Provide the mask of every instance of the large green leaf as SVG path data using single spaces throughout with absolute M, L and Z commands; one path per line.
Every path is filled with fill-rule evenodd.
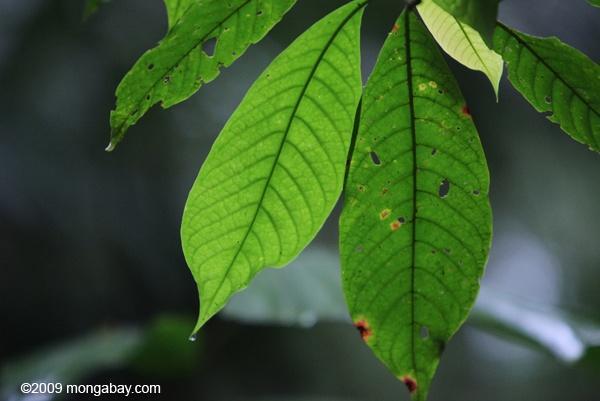
M 175 0 L 166 1 L 171 27 L 166 37 L 154 48 L 146 52 L 125 76 L 116 91 L 117 101 L 115 110 L 111 112 L 111 140 L 107 150 L 113 150 L 122 139 L 129 127 L 135 124 L 153 105 L 160 103 L 163 108 L 167 108 L 185 100 L 197 91 L 202 85 L 215 79 L 219 74 L 221 68 L 227 67 L 243 54 L 250 45 L 261 40 L 292 6 L 296 0 L 198 0 L 193 2 L 182 0 L 189 7 L 183 7 Z
M 503 65 L 502 57 L 489 48 L 479 33 L 474 29 L 463 23 L 440 7 L 432 0 L 424 0 L 417 8 L 425 24 L 438 43 L 447 54 L 468 68 L 483 72 L 489 79 L 494 89 L 496 96 L 498 96 L 499 84 L 502 75 Z
M 458 19 L 459 21 L 468 25 L 478 31 L 486 42 L 491 43 L 492 38 L 497 19 L 498 9 L 498 0 L 434 0 L 438 5 Z
M 404 12 L 385 44 L 365 90 L 359 130 L 346 187 L 346 198 L 340 224 L 343 288 L 352 318 L 366 342 L 394 374 L 404 381 L 416 400 L 425 400 L 444 345 L 464 321 L 476 298 L 491 240 L 491 212 L 488 197 L 489 178 L 485 157 L 474 125 L 459 89 L 433 39 L 413 12 Z
M 360 58 L 360 21 L 366 1 L 353 1 L 329 15 L 307 31 L 276 59 L 254 84 L 219 136 L 202 168 L 189 196 L 183 216 L 182 235 L 184 254 L 198 285 L 201 299 L 200 314 L 196 330 L 223 307 L 232 294 L 246 287 L 256 273 L 266 267 L 280 267 L 292 260 L 313 238 L 333 208 L 342 189 L 346 162 L 356 109 L 361 93 Z
M 556 38 L 539 38 L 527 35 L 509 28 L 499 23 L 494 38 L 495 49 L 502 55 L 507 64 L 510 82 L 539 112 L 550 113 L 548 117 L 551 121 L 560 124 L 561 128 L 577 141 L 589 146 L 591 150 L 600 151 L 600 66 L 578 50 L 568 46 Z

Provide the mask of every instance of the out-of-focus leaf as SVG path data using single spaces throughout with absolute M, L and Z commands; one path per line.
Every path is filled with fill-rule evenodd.
M 488 197 L 489 175 L 485 157 L 477 132 L 457 84 L 430 34 L 414 12 L 404 12 L 386 41 L 364 92 L 358 134 L 345 189 L 345 201 L 340 223 L 340 239 L 342 276 L 345 296 L 353 320 L 367 344 L 389 369 L 407 385 L 414 399 L 425 400 L 444 346 L 465 320 L 476 298 L 491 242 L 491 210 Z
M 600 347 L 600 322 L 595 322 L 583 319 L 551 307 L 531 304 L 525 301 L 519 301 L 486 288 L 482 288 L 481 294 L 471 316 L 469 321 L 473 326 L 497 335 L 506 336 L 514 340 L 521 341 L 551 354 L 562 362 L 570 364 L 581 360 L 591 349 Z
M 170 25 L 177 19 L 167 35 L 155 48 L 146 52 L 125 76 L 116 90 L 117 101 L 115 110 L 111 112 L 110 120 L 111 128 L 111 140 L 107 150 L 113 150 L 122 139 L 129 127 L 133 125 L 155 104 L 160 103 L 163 108 L 167 108 L 185 100 L 195 93 L 202 85 L 213 80 L 219 75 L 221 68 L 229 66 L 243 54 L 250 45 L 259 42 L 294 4 L 296 0 L 200 0 L 192 2 L 183 13 L 174 0 L 169 0 L 167 3 Z
M 8 399 L 11 394 L 19 394 L 19 384 L 26 382 L 56 382 L 73 384 L 98 371 L 108 369 L 120 368 L 131 359 L 142 342 L 143 334 L 139 329 L 131 328 L 122 328 L 120 329 L 107 329 L 37 353 L 18 361 L 4 365 L 0 375 L 0 384 L 1 394 Z
M 318 321 L 351 321 L 342 297 L 338 256 L 334 253 L 318 246 L 311 245 L 293 262 L 284 270 L 266 270 L 257 275 L 249 288 L 242 292 L 235 295 L 223 311 L 224 317 L 254 324 L 298 325 L 302 327 L 310 327 Z
M 320 321 L 350 323 L 344 302 L 341 287 L 337 279 L 339 275 L 339 262 L 334 252 L 311 245 L 287 270 L 266 270 L 260 273 L 247 289 L 233 297 L 229 305 L 224 308 L 223 314 L 225 318 L 245 323 L 307 327 Z M 585 362 L 600 370 L 600 323 L 579 317 L 563 310 L 521 300 L 495 291 L 483 286 L 468 321 L 468 325 L 509 341 L 517 342 L 552 355 L 564 363 Z
M 131 368 L 141 373 L 164 377 L 189 373 L 199 360 L 200 347 L 188 341 L 189 325 L 194 320 L 175 316 L 161 316 L 144 328 L 129 327 L 105 329 L 83 336 L 2 365 L 0 373 L 0 399 L 20 400 L 21 394 L 19 388 L 21 383 L 43 382 L 52 383 L 75 384 L 80 383 L 88 377 L 99 372 L 112 369 Z M 56 394 L 57 399 L 66 394 Z M 48 394 L 47 400 L 52 399 L 52 395 Z
M 194 332 L 224 306 L 232 295 L 246 287 L 258 271 L 268 267 L 280 267 L 292 261 L 314 237 L 332 210 L 341 192 L 355 114 L 362 87 L 360 72 L 360 23 L 366 0 L 349 2 L 320 21 L 302 35 L 276 59 L 256 81 L 217 139 L 192 188 L 185 207 L 181 232 L 184 255 L 198 285 L 201 301 L 199 317 Z
M 529 102 L 538 112 L 549 113 L 548 119 L 560 125 L 562 129 L 578 142 L 588 145 L 591 150 L 600 152 L 600 66 L 578 50 L 568 46 L 556 38 L 541 38 L 530 36 L 507 27 L 499 23 L 494 36 L 495 49 L 501 54 L 507 64 L 510 82 Z
M 589 4 L 596 7 L 600 7 L 600 0 L 587 0 Z
M 497 19 L 498 9 L 498 0 L 433 0 L 442 8 L 463 23 L 468 25 L 480 33 L 483 39 L 491 46 L 492 38 Z
M 499 84 L 502 75 L 503 67 L 502 57 L 489 48 L 479 33 L 474 29 L 463 23 L 440 7 L 432 0 L 424 0 L 417 8 L 425 24 L 436 40 L 446 53 L 463 65 L 471 69 L 483 72 L 488 78 L 493 87 L 496 97 L 498 96 Z

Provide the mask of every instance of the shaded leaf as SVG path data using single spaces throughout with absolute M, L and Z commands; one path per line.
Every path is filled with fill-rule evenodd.
M 339 272 L 337 255 L 332 251 L 310 245 L 286 270 L 266 270 L 260 273 L 245 291 L 235 295 L 222 312 L 226 318 L 250 324 L 259 324 L 310 327 L 318 322 L 349 322 L 340 284 L 337 279 Z M 563 310 L 515 298 L 482 286 L 479 296 L 467 322 L 469 326 L 512 342 L 517 342 L 552 355 L 559 361 L 569 364 L 587 360 L 596 367 L 600 367 L 600 359 L 595 361 L 590 357 L 600 349 L 600 323 L 576 315 Z
M 502 57 L 488 47 L 478 31 L 463 23 L 430 0 L 424 0 L 417 8 L 425 24 L 433 36 L 446 53 L 463 65 L 471 69 L 483 72 L 487 76 L 493 87 L 497 98 L 498 95 L 499 83 L 502 75 L 503 65 Z
M 184 212 L 181 232 L 184 254 L 198 285 L 201 301 L 197 330 L 212 316 L 220 310 L 234 293 L 246 287 L 257 272 L 267 267 L 281 267 L 294 259 L 316 234 L 333 208 L 341 191 L 356 108 L 361 94 L 360 57 L 360 23 L 365 1 L 353 1 L 329 15 L 307 31 L 276 59 L 256 81 L 217 139 L 190 193 Z
M 497 335 L 507 336 L 512 339 L 534 346 L 549 353 L 561 361 L 569 364 L 579 361 L 592 349 L 600 347 L 600 323 L 580 318 L 548 306 L 537 305 L 507 297 L 488 289 L 482 289 L 479 299 L 469 321 L 474 326 Z
M 434 0 L 439 6 L 463 23 L 468 25 L 480 33 L 483 39 L 491 46 L 492 38 L 496 23 L 498 11 L 498 0 Z
M 406 384 L 415 399 L 425 400 L 444 345 L 465 320 L 477 296 L 491 241 L 491 212 L 488 197 L 489 177 L 485 158 L 475 127 L 456 82 L 428 32 L 413 12 L 404 12 L 386 42 L 365 90 L 359 130 L 345 193 L 346 198 L 340 224 L 341 261 L 344 292 L 352 318 L 367 344 L 392 372 Z
M 125 76 L 119 85 L 116 92 L 117 101 L 115 110 L 110 113 L 111 141 L 106 150 L 113 150 L 122 139 L 129 127 L 135 124 L 153 105 L 160 103 L 163 108 L 167 108 L 185 100 L 197 91 L 202 85 L 215 79 L 219 74 L 221 68 L 229 66 L 246 51 L 249 46 L 261 40 L 292 6 L 296 0 L 204 0 L 193 1 L 182 14 L 183 8 L 174 0 L 168 0 L 167 5 L 170 26 L 179 17 L 165 38 L 153 49 L 146 52 Z
M 260 273 L 246 290 L 235 295 L 223 310 L 223 314 L 226 318 L 233 319 L 253 324 L 275 324 L 289 326 L 309 327 L 320 321 L 350 321 L 343 297 L 339 277 L 339 260 L 337 254 L 321 247 L 311 245 L 294 261 L 285 270 L 266 270 Z
M 600 0 L 587 0 L 589 4 L 596 7 L 600 7 Z
M 575 140 L 589 146 L 591 150 L 600 152 L 600 66 L 578 50 L 568 46 L 556 38 L 539 38 L 527 35 L 509 28 L 499 23 L 494 38 L 495 49 L 502 55 L 507 64 L 510 82 L 539 112 L 550 113 L 548 117 L 551 121 L 556 123 Z

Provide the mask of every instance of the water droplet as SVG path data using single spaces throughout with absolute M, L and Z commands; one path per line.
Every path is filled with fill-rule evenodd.
M 190 343 L 191 342 L 195 342 L 197 339 L 198 334 L 196 333 L 192 334 L 189 338 Z

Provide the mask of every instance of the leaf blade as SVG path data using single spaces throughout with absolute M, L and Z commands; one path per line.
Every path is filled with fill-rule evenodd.
M 280 21 L 288 10 L 295 4 L 296 0 L 204 0 L 186 3 L 188 7 L 177 7 L 178 3 L 172 1 L 166 2 L 169 18 L 170 30 L 166 37 L 154 48 L 144 53 L 122 80 L 116 91 L 116 107 L 110 114 L 111 138 L 107 151 L 112 151 L 123 138 L 129 128 L 136 123 L 153 105 L 160 103 L 164 109 L 188 99 L 204 84 L 213 80 L 219 75 L 221 68 L 229 66 L 243 54 L 250 45 L 258 42 Z M 208 44 L 214 44 L 213 54 L 208 54 L 203 47 Z
M 491 83 L 497 98 L 499 90 L 499 85 L 503 69 L 502 57 L 488 47 L 479 33 L 474 29 L 463 23 L 440 7 L 431 0 L 425 0 L 416 7 L 425 24 L 442 49 L 449 55 L 457 61 L 468 68 L 484 73 Z
M 460 21 L 468 25 L 480 33 L 483 39 L 491 45 L 493 33 L 495 28 L 498 11 L 498 0 L 435 0 L 438 6 L 442 7 L 445 11 L 451 14 Z
M 552 113 L 548 116 L 549 120 L 560 125 L 561 129 L 578 142 L 588 145 L 591 150 L 600 152 L 600 67 L 580 51 L 566 45 L 557 38 L 538 38 L 517 31 L 499 23 L 494 38 L 495 47 L 507 63 L 509 81 L 539 113 Z
M 361 90 L 359 40 L 359 28 L 365 1 L 354 1 L 330 14 L 307 31 L 276 59 L 254 84 L 217 139 L 193 186 L 184 211 L 182 226 L 182 243 L 187 262 L 197 282 L 202 303 L 196 330 L 223 307 L 232 294 L 244 288 L 257 272 L 265 268 L 282 266 L 292 260 L 316 234 L 333 208 L 341 191 L 354 116 Z
M 491 241 L 491 212 L 488 199 L 489 179 L 485 158 L 474 126 L 466 110 L 460 90 L 428 32 L 412 12 L 404 12 L 385 44 L 364 93 L 360 127 L 346 188 L 346 198 L 340 222 L 340 238 L 343 288 L 352 318 L 367 344 L 392 372 L 406 384 L 415 399 L 424 401 L 444 344 L 464 321 L 476 297 Z M 421 330 L 426 330 L 427 338 L 421 338 Z

